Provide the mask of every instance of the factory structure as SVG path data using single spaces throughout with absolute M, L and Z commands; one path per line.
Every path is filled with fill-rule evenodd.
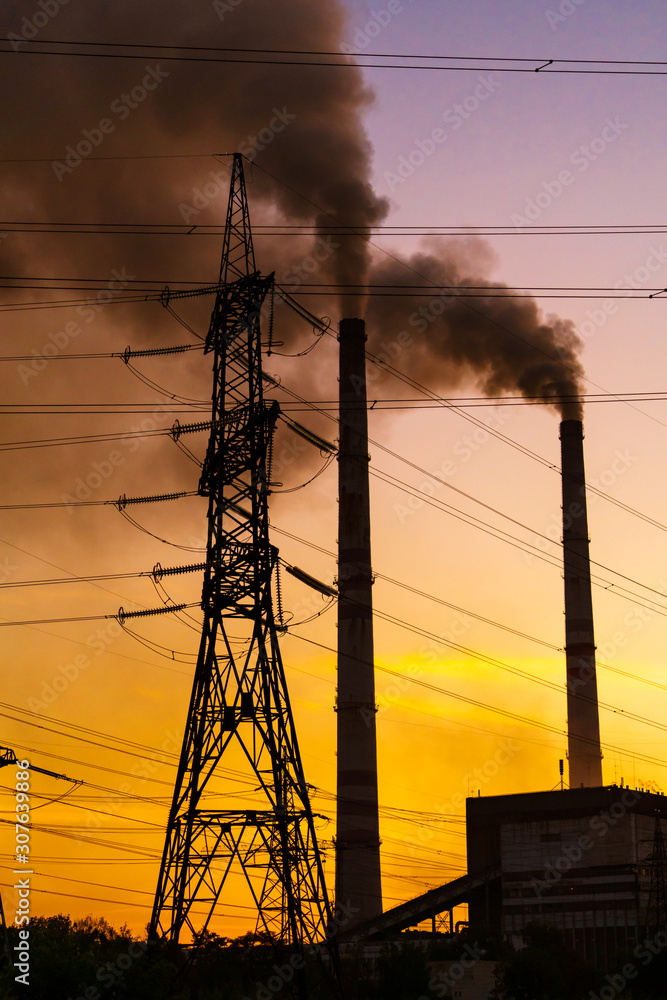
M 559 790 L 470 798 L 466 802 L 467 854 L 468 874 L 382 913 L 380 907 L 355 928 L 356 936 L 369 940 L 390 936 L 430 920 L 435 930 L 437 915 L 450 912 L 450 931 L 454 931 L 453 908 L 467 902 L 470 926 L 522 948 L 526 926 L 536 921 L 562 930 L 566 945 L 598 968 L 610 968 L 619 951 L 632 951 L 650 932 L 667 926 L 663 811 L 667 817 L 667 803 L 662 795 L 618 785 L 603 785 L 596 673 L 582 420 L 563 419 L 560 425 L 562 470 L 563 547 L 569 786 Z M 375 759 L 374 730 L 358 728 L 367 745 L 344 745 L 365 762 L 354 798 L 359 816 L 358 829 L 376 830 L 370 802 L 377 802 L 377 781 L 369 767 Z M 356 479 L 367 465 L 367 444 L 355 439 L 356 457 L 340 455 L 340 497 L 346 495 L 346 463 L 355 461 Z M 375 870 L 377 858 L 368 839 L 366 855 L 357 854 L 355 876 L 363 886 Z M 341 376 L 341 424 L 345 406 L 345 384 L 351 379 L 365 400 L 364 358 L 358 353 L 358 371 Z M 354 675 L 359 686 L 361 672 L 366 672 L 364 707 L 372 690 L 372 662 L 358 653 Z M 340 842 L 337 859 L 337 894 L 344 884 L 347 844 Z M 347 776 L 338 782 L 339 817 L 352 796 Z M 341 656 L 339 635 L 339 694 L 345 686 L 345 659 Z M 349 560 L 348 541 L 341 534 L 341 565 Z M 339 629 L 350 613 L 340 604 Z M 339 762 L 345 732 L 339 724 Z M 341 333 L 356 321 L 342 321 Z M 359 521 L 368 523 L 368 512 L 363 510 Z M 372 651 L 372 635 L 366 639 Z
M 368 452 L 365 363 L 365 323 L 359 319 L 343 319 L 339 326 L 339 379 L 340 387 L 338 573 L 338 679 L 336 703 L 337 721 L 337 772 L 336 899 L 339 906 L 352 902 L 359 920 L 371 918 L 382 910 L 374 677 Z
M 598 711 L 582 427 L 580 420 L 565 419 L 561 424 L 563 534 L 568 738 L 569 789 L 469 799 L 466 812 L 468 869 L 474 871 L 495 866 L 497 874 L 469 897 L 470 923 L 490 928 L 518 947 L 523 943 L 523 929 L 533 920 L 562 929 L 567 945 L 598 967 L 607 967 L 620 950 L 631 951 L 651 928 L 663 927 L 665 918 L 660 851 L 664 797 L 621 785 L 603 786 Z
M 659 861 L 654 848 L 661 841 L 655 830 L 666 802 L 662 796 L 617 785 L 467 799 L 467 862 L 470 871 L 494 869 L 490 879 L 468 894 L 470 925 L 487 929 L 521 948 L 525 926 L 533 922 L 547 923 L 563 931 L 566 945 L 597 967 L 609 969 L 619 951 L 630 952 L 648 935 L 665 926 L 664 905 L 659 913 Z

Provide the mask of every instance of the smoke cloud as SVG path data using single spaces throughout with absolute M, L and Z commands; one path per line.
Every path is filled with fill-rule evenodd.
M 479 238 L 444 240 L 432 238 L 422 251 L 403 261 L 393 259 L 379 260 L 373 266 L 370 279 L 372 285 L 433 285 L 433 296 L 424 299 L 371 297 L 368 305 L 369 350 L 397 355 L 395 366 L 430 385 L 446 390 L 473 383 L 487 396 L 510 394 L 547 398 L 547 405 L 553 406 L 563 418 L 581 419 L 583 405 L 572 397 L 581 394 L 583 369 L 577 355 L 582 345 L 571 321 L 551 315 L 544 318 L 532 297 L 508 297 L 519 293 L 507 286 L 489 282 L 488 271 L 493 261 L 487 244 Z M 459 285 L 480 288 L 479 294 L 455 291 Z
M 178 63 L 150 57 L 131 60 L 45 57 L 27 53 L 29 38 L 100 39 L 146 44 L 170 40 L 182 45 L 337 51 L 348 40 L 342 3 L 315 4 L 310 0 L 248 0 L 235 4 L 200 2 L 185 8 L 176 0 L 137 5 L 133 0 L 118 0 L 112 5 L 66 4 L 40 30 L 31 2 L 21 0 L 4 8 L 0 20 L 17 51 L 0 63 L 0 83 L 6 92 L 22 93 L 23 114 L 15 115 L 5 144 L 8 157 L 32 157 L 32 162 L 1 164 L 3 219 L 119 224 L 120 232 L 91 235 L 12 233 L 0 242 L 1 273 L 109 279 L 113 271 L 154 282 L 215 281 L 221 235 L 197 236 L 198 228 L 225 220 L 229 158 L 209 154 L 243 151 L 254 222 L 313 226 L 318 235 L 314 250 L 311 236 L 256 236 L 257 264 L 295 292 L 317 279 L 340 285 L 346 315 L 363 314 L 364 298 L 353 290 L 364 283 L 397 285 L 430 283 L 446 289 L 465 283 L 488 287 L 489 255 L 481 241 L 439 242 L 403 262 L 373 255 L 368 239 L 372 227 L 384 218 L 389 205 L 371 187 L 371 148 L 362 120 L 373 99 L 358 68 L 278 67 L 258 58 L 257 63 Z M 580 407 L 560 399 L 580 391 L 579 342 L 569 321 L 541 315 L 533 299 L 512 299 L 505 295 L 479 293 L 473 300 L 447 295 L 431 300 L 370 298 L 367 315 L 372 347 L 391 341 L 404 329 L 412 338 L 399 363 L 409 372 L 443 388 L 473 382 L 486 394 L 547 395 L 559 411 L 580 414 Z M 143 305 L 104 312 L 105 323 L 121 322 L 149 337 L 162 337 L 173 320 Z M 193 227 L 193 235 L 135 235 L 121 222 Z M 204 326 L 210 300 L 199 303 L 199 318 Z M 122 159 L 151 151 L 161 159 Z M 290 339 L 290 326 L 281 320 L 278 332 Z M 317 306 L 331 307 L 334 301 L 319 300 Z
M 43 158 L 45 162 L 3 164 L 0 191 L 4 219 L 62 222 L 153 223 L 196 226 L 224 222 L 227 192 L 225 158 L 130 160 L 101 158 L 136 154 L 243 153 L 258 166 L 245 165 L 251 199 L 265 205 L 264 220 L 313 225 L 324 239 L 343 225 L 363 234 L 386 213 L 386 201 L 375 196 L 369 183 L 371 150 L 361 118 L 373 100 L 357 68 L 277 67 L 260 60 L 255 64 L 164 62 L 159 57 L 128 60 L 27 55 L 28 38 L 105 39 L 131 43 L 172 42 L 182 45 L 337 51 L 345 37 L 345 14 L 341 3 L 314 4 L 309 0 L 244 0 L 239 4 L 194 3 L 185 10 L 177 0 L 140 4 L 125 0 L 107 6 L 76 3 L 61 7 L 51 23 L 40 31 L 33 24 L 38 7 L 22 0 L 4 8 L 0 20 L 18 53 L 3 58 L 0 75 L 4 92 L 20 93 L 23 113 L 15 116 L 5 145 L 7 157 Z M 143 237 L 120 234 L 93 237 L 14 235 L 0 243 L 1 273 L 32 273 L 51 264 L 53 273 L 91 275 L 122 264 L 139 277 L 215 280 L 214 263 L 221 240 L 178 237 Z M 370 256 L 364 238 L 335 235 L 336 250 L 321 266 L 340 283 L 363 283 Z M 301 239 L 256 239 L 264 270 L 285 271 L 309 253 Z

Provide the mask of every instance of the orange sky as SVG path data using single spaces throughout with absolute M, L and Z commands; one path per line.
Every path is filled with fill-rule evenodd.
M 379 402 L 370 416 L 375 611 L 406 621 L 421 635 L 377 617 L 375 639 L 378 668 L 377 678 L 379 771 L 385 906 L 465 872 L 464 797 L 554 788 L 566 746 L 557 415 L 546 408 L 515 404 L 382 410 Z M 120 606 L 156 607 L 162 602 L 148 576 L 23 587 L 23 582 L 117 574 L 149 574 L 153 566 L 199 562 L 205 529 L 205 501 L 196 498 L 130 510 L 147 534 L 127 522 L 112 505 L 4 510 L 0 555 L 2 622 L 59 621 L 4 627 L 3 743 L 41 766 L 85 781 L 78 789 L 35 773 L 32 784 L 33 913 L 97 914 L 142 930 L 150 913 L 198 641 L 198 619 L 145 618 L 123 633 L 112 618 Z M 198 352 L 137 362 L 136 368 L 163 391 L 141 384 L 119 358 L 67 360 L 71 356 L 194 341 L 194 337 L 154 301 L 127 306 L 96 297 L 124 274 L 136 276 L 141 289 L 216 279 L 221 235 L 176 238 L 7 235 L 0 243 L 6 276 L 69 278 L 68 287 L 90 278 L 90 291 L 3 290 L 3 360 L 4 443 L 143 431 L 144 437 L 2 451 L 2 505 L 95 501 L 197 488 L 198 468 L 158 429 L 207 417 L 211 361 Z M 616 115 L 629 126 L 543 210 L 539 222 L 550 226 L 643 224 L 660 220 L 660 83 L 646 78 L 498 76 L 502 85 L 413 172 L 393 188 L 388 176 L 478 84 L 479 70 L 448 74 L 366 71 L 377 101 L 364 115 L 374 149 L 371 179 L 395 226 L 506 226 L 568 163 Z M 664 567 L 664 401 L 604 401 L 586 405 L 586 460 L 589 482 L 609 496 L 589 498 L 598 653 L 604 781 L 664 789 L 662 699 L 666 571 Z M 65 195 L 46 165 L 4 165 L 4 219 L 183 224 L 180 210 L 222 167 L 211 154 L 259 129 L 276 102 L 282 107 L 282 83 L 263 104 L 239 98 L 230 124 L 204 76 L 201 114 L 191 126 L 179 98 L 196 101 L 197 69 L 181 91 L 164 85 L 108 142 L 109 155 L 203 153 L 199 159 L 83 163 Z M 556 30 L 524 0 L 513 0 L 501 24 L 486 1 L 443 18 L 436 3 L 409 6 L 376 43 L 378 51 L 447 51 L 590 58 L 658 58 L 652 40 L 665 25 L 649 4 L 633 5 L 633 35 L 603 0 L 591 0 Z M 463 253 L 485 261 L 484 276 L 520 288 L 605 288 L 634 284 L 642 294 L 667 285 L 667 258 L 658 232 L 631 235 L 488 237 Z M 608 292 L 589 299 L 539 298 L 541 309 L 571 319 L 582 341 L 587 393 L 660 392 L 665 349 L 660 299 L 622 300 L 601 314 Z M 335 655 L 324 647 L 336 647 L 334 608 L 281 640 L 307 780 L 317 788 L 313 802 L 333 884 L 335 757 Z M 272 497 L 273 540 L 286 561 L 331 584 L 336 572 L 334 553 L 336 542 L 336 466 L 335 462 L 306 488 Z M 40 82 L 26 99 L 26 121 L 14 124 L 8 156 L 51 158 L 98 118 L 135 71 L 125 65 L 108 77 L 100 64 L 91 93 L 58 110 L 58 127 L 41 136 Z M 335 342 L 325 336 L 303 359 L 267 358 L 265 369 L 310 400 L 336 400 Z M 248 173 L 253 224 L 284 222 L 260 168 L 291 163 L 288 129 Z M 256 236 L 258 267 L 284 275 L 311 254 L 311 240 Z M 301 485 L 325 463 L 315 451 L 292 460 L 296 439 L 283 428 L 275 449 L 285 490 Z M 321 597 L 288 576 L 284 581 L 284 605 L 297 623 L 325 607 Z M 227 935 L 249 929 L 248 899 L 234 886 L 214 927 Z M 375 234 L 371 251 L 375 264 L 416 251 L 419 237 Z M 451 389 L 453 373 L 434 367 L 428 388 L 485 403 L 472 375 Z M 276 329 L 292 352 L 314 342 L 308 326 L 282 310 Z M 421 395 L 370 368 L 369 399 L 398 400 Z M 59 298 L 95 298 L 92 314 L 72 307 L 22 310 L 6 305 Z M 3 899 L 12 920 L 12 829 L 7 825 L 2 846 Z M 205 334 L 211 299 L 175 304 L 177 314 Z M 197 602 L 200 577 L 182 576 L 164 583 L 173 601 Z M 196 223 L 221 225 L 227 199 L 220 181 Z M 232 25 L 201 11 L 191 32 L 197 39 L 212 17 L 219 45 L 238 40 Z M 108 404 L 109 413 L 17 413 L 47 404 Z M 95 28 L 63 10 L 57 37 L 95 37 Z M 333 442 L 337 424 L 326 417 L 294 412 L 294 417 Z M 342 41 L 367 24 L 366 5 L 350 3 Z M 337 302 L 304 296 L 300 301 L 337 324 Z M 12 773 L 4 771 L 2 809 L 13 815 Z M 5 33 L 25 15 L 32 9 L 20 2 L 5 18 Z M 115 36 L 125 41 L 132 17 L 123 4 Z M 392 344 L 399 330 L 377 331 L 375 349 Z M 294 113 L 317 116 L 307 94 Z M 470 423 L 470 415 L 524 451 Z M 310 181 L 284 172 L 299 192 Z M 204 435 L 186 441 L 200 457 Z M 299 95 L 304 84 L 290 78 L 289 93 Z M 386 577 L 432 596 L 416 595 Z M 108 205 L 100 192 L 114 184 Z M 173 403 L 171 393 L 197 402 Z

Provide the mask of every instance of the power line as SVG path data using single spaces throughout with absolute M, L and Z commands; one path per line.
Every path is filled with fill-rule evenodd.
M 530 286 L 517 282 L 513 287 L 503 283 L 440 285 L 433 282 L 427 284 L 381 283 L 346 284 L 342 290 L 338 283 L 318 282 L 300 282 L 299 292 L 303 294 L 313 294 L 312 289 L 320 290 L 322 294 L 339 295 L 350 289 L 350 294 L 381 292 L 398 292 L 408 294 L 412 292 L 428 291 L 430 295 L 445 292 L 472 291 L 479 292 L 481 297 L 494 292 L 510 292 L 517 287 L 526 292 L 550 291 L 559 292 L 582 292 L 591 291 L 607 293 L 623 293 L 626 298 L 629 291 L 644 291 L 653 289 L 634 289 L 618 285 L 610 286 Z M 72 285 L 62 285 L 61 282 L 85 282 L 94 286 L 86 291 L 108 290 L 108 278 L 56 277 L 34 277 L 22 276 L 0 276 L 0 281 L 50 282 L 50 285 L 9 285 L 0 287 L 23 288 L 27 290 L 72 290 Z M 190 286 L 194 289 L 207 286 L 205 280 L 187 281 L 181 279 L 159 278 L 137 278 L 127 279 L 127 286 L 151 284 L 159 287 L 146 289 L 152 292 L 162 292 L 166 284 L 171 289 L 180 290 L 180 286 Z M 199 345 L 188 345 L 189 350 L 197 349 Z
M 488 618 L 470 610 L 453 604 L 441 598 L 413 587 L 405 583 L 378 571 L 374 569 L 374 577 L 378 580 L 382 580 L 414 594 L 447 607 L 459 613 L 531 641 L 557 652 L 563 652 L 563 647 L 512 628 L 500 622 Z M 625 677 L 635 682 L 640 682 L 667 691 L 667 685 L 661 683 L 634 673 L 628 672 L 600 661 L 596 660 L 597 665 Z M 289 538 L 332 558 L 337 559 L 336 553 L 308 540 L 273 525 L 272 531 Z
M 374 608 L 373 614 L 384 620 L 430 640 L 453 649 L 477 660 L 495 666 L 504 671 L 517 675 L 523 679 L 539 684 L 561 693 L 562 685 L 534 675 L 497 659 L 441 637 L 436 634 L 412 625 L 400 618 Z M 667 724 L 646 718 L 623 708 L 603 702 L 598 699 L 594 702 L 602 708 L 615 714 L 621 714 L 635 722 L 640 722 L 655 728 L 667 731 Z
M 552 689 L 561 692 L 561 685 L 536 676 L 511 665 L 436 634 L 410 624 L 403 619 L 386 613 L 374 606 L 373 616 L 396 625 L 404 629 L 478 660 L 489 664 L 533 682 Z M 600 701 L 595 703 L 609 712 L 624 714 L 628 718 L 661 729 L 667 730 L 667 725 L 635 714 L 625 709 Z M 523 636 L 539 642 L 534 637 Z M 378 666 L 377 669 L 385 669 Z
M 41 39 L 33 43 L 41 45 L 53 44 L 83 46 L 94 48 L 104 48 L 151 49 L 205 52 L 236 52 L 262 54 L 314 55 L 341 56 L 341 50 L 283 49 L 184 45 L 171 45 L 144 43 L 87 41 L 48 39 Z M 516 57 L 474 56 L 448 55 L 438 54 L 434 55 L 395 53 L 375 53 L 371 52 L 364 55 L 373 58 L 394 58 L 415 59 L 426 58 L 436 60 L 496 62 L 500 59 L 518 63 L 546 62 L 546 58 Z M 557 62 L 580 64 L 667 66 L 667 62 L 641 60 L 561 59 Z
M 447 295 L 455 295 L 460 299 L 567 299 L 621 299 L 625 301 L 650 300 L 659 298 L 667 289 L 659 286 L 636 289 L 624 287 L 602 288 L 598 290 L 560 289 L 548 290 L 526 287 L 519 290 L 503 285 L 473 286 L 456 285 L 447 289 Z M 442 298 L 444 292 L 437 288 L 427 291 L 411 291 L 408 286 L 380 286 L 384 291 L 364 290 L 365 298 L 428 299 Z M 91 293 L 105 290 L 107 285 L 92 286 L 41 284 L 5 284 L 1 288 L 30 291 L 85 291 Z M 301 294 L 307 297 L 331 298 L 334 294 L 337 299 L 357 298 L 359 292 L 347 289 L 338 291 L 317 289 L 305 290 L 307 286 L 302 286 Z M 119 295 L 114 301 L 118 304 L 145 301 L 134 297 L 139 292 L 156 295 L 157 289 L 153 285 L 133 290 L 131 295 Z M 2 308 L 5 312 L 18 305 L 23 305 L 27 308 L 42 308 L 44 303 L 5 303 Z M 58 305 L 66 304 L 73 308 L 78 304 L 90 304 L 88 299 L 52 300 Z
M 476 71 L 590 75 L 667 75 L 667 63 L 658 61 L 628 60 L 561 59 L 522 57 L 492 57 L 366 53 L 361 57 L 374 62 L 361 62 L 335 51 L 272 49 L 253 49 L 232 47 L 176 46 L 157 45 L 149 43 L 111 43 L 58 40 L 27 40 L 21 39 L 21 43 L 34 48 L 0 50 L 0 54 L 40 55 L 91 58 L 144 60 L 148 58 L 158 58 L 166 62 L 222 63 L 343 68 L 347 69 L 368 68 L 401 69 L 469 72 Z M 217 55 L 171 55 L 175 52 L 211 52 Z M 46 45 L 69 46 L 71 50 L 45 49 Z M 268 55 L 288 57 L 298 56 L 303 58 L 267 59 Z M 81 51 L 103 47 L 106 51 Z M 394 63 L 384 61 L 390 59 L 401 60 Z M 3 41 L 10 43 L 12 39 L 5 37 Z M 320 56 L 328 61 L 313 58 Z
M 473 523 L 482 530 L 514 545 L 524 551 L 531 549 L 533 555 L 556 566 L 551 558 L 532 545 L 506 533 L 433 497 L 424 491 L 410 486 L 402 480 L 382 471 L 371 465 L 369 469 L 371 474 L 417 497 L 430 506 L 442 509 L 458 519 Z M 552 470 L 559 471 L 554 465 L 534 452 L 474 417 L 462 412 L 464 418 L 524 454 Z M 553 540 L 448 483 L 443 478 L 437 478 L 438 484 L 454 491 L 515 524 L 554 544 Z M 666 526 L 587 483 L 587 490 L 594 493 L 663 531 L 667 531 Z M 458 408 L 452 401 L 437 396 L 412 378 L 403 375 L 391 366 L 387 366 L 398 377 L 430 396 L 440 405 L 458 412 Z M 369 437 L 369 443 L 432 479 L 436 478 L 433 474 Z M 592 561 L 594 565 L 665 597 L 661 592 L 645 585 L 617 571 Z M 319 412 L 328 419 L 337 422 L 336 418 L 322 410 L 315 404 L 308 404 L 312 410 Z M 304 398 L 281 383 L 280 388 L 302 402 L 307 402 Z M 381 363 L 367 352 L 367 357 Z M 616 586 L 608 581 L 602 581 L 609 586 Z
M 144 760 L 152 764 L 160 763 L 174 768 L 178 764 L 179 755 L 176 751 L 158 750 L 148 745 L 119 736 L 50 716 L 8 703 L 0 702 L 0 707 L 29 717 L 25 721 L 8 714 L 5 717 L 70 738 L 109 750 Z M 129 793 L 86 783 L 88 788 L 96 788 L 110 794 L 146 801 L 155 802 L 153 798 L 130 795 Z M 246 779 L 241 772 L 231 768 L 225 768 L 225 777 L 236 780 Z M 140 781 L 149 781 L 174 787 L 172 783 L 149 777 L 142 777 Z M 112 773 L 137 780 L 137 775 L 112 769 Z M 69 760 L 46 751 L 40 751 L 45 755 L 56 759 Z M 43 722 L 50 722 L 65 729 L 46 727 Z M 105 766 L 84 764 L 103 770 L 111 770 Z M 163 759 L 156 761 L 154 755 L 158 751 Z M 89 739 L 94 736 L 97 740 Z
M 667 224 L 632 224 L 548 226 L 527 224 L 515 227 L 486 225 L 442 225 L 432 224 L 401 226 L 390 223 L 374 223 L 368 227 L 375 237 L 432 236 L 462 237 L 483 236 L 487 238 L 511 236 L 595 236 L 618 235 L 665 235 Z M 104 236 L 109 235 L 188 237 L 220 237 L 224 230 L 223 226 L 205 222 L 193 225 L 177 223 L 98 223 L 76 222 L 58 223 L 51 221 L 18 221 L 0 221 L 0 229 L 8 233 Z M 312 224 L 304 223 L 299 225 L 281 224 L 260 224 L 253 227 L 253 236 L 287 237 L 320 236 L 323 230 Z M 349 228 L 333 221 L 325 227 L 327 236 L 349 235 Z M 13 162 L 53 162 L 53 158 L 26 158 L 21 160 L 11 161 L 0 159 L 0 163 Z M 91 157 L 87 160 L 127 159 L 132 160 L 138 157 Z M 2 280 L 22 280 L 24 275 L 4 276 Z M 41 280 L 64 280 L 49 276 Z M 178 284 L 198 284 L 191 281 L 183 281 Z M 220 154 L 205 154 L 214 157 Z M 155 279 L 141 279 L 148 282 Z M 98 281 L 108 282 L 107 278 Z
M 161 413 L 180 413 L 196 410 L 208 412 L 210 406 L 204 401 L 191 400 L 180 403 L 165 403 L 158 401 L 143 403 L 64 403 L 26 404 L 0 403 L 0 412 L 9 415 L 130 415 L 136 413 L 152 413 L 158 406 Z M 432 409 L 445 406 L 467 409 L 477 407 L 516 406 L 542 406 L 550 404 L 554 398 L 548 395 L 519 396 L 509 394 L 502 396 L 440 397 L 429 402 L 416 397 L 377 397 L 364 404 L 367 410 L 419 409 Z M 667 391 L 658 391 L 564 395 L 560 398 L 567 402 L 576 402 L 587 405 L 599 403 L 618 403 L 638 401 L 649 402 L 667 402 Z M 281 402 L 281 412 L 287 414 L 295 412 L 309 412 L 314 408 L 323 413 L 338 413 L 338 401 L 322 399 L 310 400 L 304 398 L 303 403 Z M 29 356 L 18 357 L 0 356 L 0 361 L 30 360 Z M 114 357 L 117 355 L 94 355 L 93 357 Z
M 570 371 L 577 379 L 581 378 L 586 382 L 601 390 L 601 387 L 575 369 L 563 363 L 561 359 L 538 347 L 529 340 L 480 309 L 466 302 L 466 308 L 516 340 L 529 346 L 538 354 L 542 355 L 552 361 L 558 362 L 565 371 Z M 289 184 L 272 173 L 264 167 L 259 167 L 263 172 L 324 215 L 336 221 L 331 213 L 304 195 Z M 435 287 L 441 287 L 406 261 L 370 241 L 370 245 L 376 247 L 383 254 L 413 274 Z M 373 356 L 370 352 L 366 352 L 366 357 L 427 395 L 435 395 L 414 379 L 403 377 L 394 367 Z M 654 416 L 645 412 L 632 404 L 628 403 L 631 407 L 662 426 L 667 427 L 665 423 Z M 364 237 L 353 227 L 347 227 L 351 233 Z M 330 336 L 335 336 L 327 326 L 322 331 Z M 283 295 L 284 300 L 289 304 L 293 301 L 289 295 Z M 322 324 L 314 317 L 315 322 L 322 328 Z M 457 296 L 463 302 L 466 297 Z M 496 436 L 505 437 L 497 432 Z
M 7 451 L 27 450 L 45 447 L 58 447 L 76 444 L 85 444 L 124 440 L 128 440 L 166 436 L 170 435 L 170 429 L 164 428 L 159 428 L 152 430 L 126 431 L 113 434 L 77 435 L 59 438 L 41 439 L 0 443 L 0 452 Z
M 433 684 L 418 677 L 405 675 L 376 663 L 376 669 L 398 678 L 466 703 L 503 716 L 513 721 L 535 726 L 563 737 L 567 735 L 566 731 L 534 719 L 449 690 Z M 610 744 L 602 744 L 603 749 L 611 750 L 661 767 L 667 767 L 667 761 L 623 749 Z M 298 639 L 332 653 L 336 654 L 336 650 L 326 645 L 307 638 L 296 633 L 289 633 Z
M 560 567 L 560 562 L 534 545 L 489 524 L 446 503 L 390 474 L 371 466 L 370 473 L 382 481 L 416 497 L 426 504 L 470 525 L 551 565 Z M 87 577 L 71 575 L 67 578 L 7 582 L 0 585 L 0 589 L 5 588 L 58 585 L 69 582 L 88 582 L 95 583 L 102 580 L 150 577 L 150 571 L 121 574 L 105 574 Z M 652 598 L 642 598 L 630 590 L 599 577 L 592 582 L 604 589 L 614 588 L 613 592 L 655 612 L 661 614 L 667 613 L 667 609 Z M 441 484 L 543 540 L 555 545 L 554 540 L 467 493 L 439 479 Z M 59 623 L 117 617 L 113 615 L 104 615 L 91 618 L 67 618 L 19 622 L 17 621 L 0 623 L 0 627 L 49 623 Z M 661 591 L 603 564 L 592 560 L 592 564 L 661 597 L 665 596 Z M 371 441 L 374 446 L 379 447 L 393 457 L 427 475 L 427 470 L 376 442 Z M 667 527 L 641 513 L 618 502 L 620 506 L 656 527 L 667 531 Z M 598 491 L 604 497 L 614 503 L 614 498 Z M 76 505 L 87 506 L 85 501 Z M 651 606 L 646 604 L 646 600 L 651 600 Z M 71 506 L 64 503 L 59 506 Z
M 62 881 L 72 882 L 78 884 L 100 888 L 106 888 L 118 890 L 124 893 L 131 893 L 144 895 L 154 897 L 154 892 L 147 890 L 143 890 L 129 886 L 102 884 L 87 879 L 85 880 L 78 879 L 63 875 L 40 872 L 40 878 L 46 877 Z M 254 911 L 254 907 L 245 906 L 241 904 L 228 904 L 226 905 L 231 909 L 237 909 Z M 74 898 L 92 899 L 92 897 L 82 896 Z
M 406 375 L 383 360 L 367 352 L 366 357 L 380 368 L 387 371 L 393 376 L 419 391 L 439 405 L 458 412 L 459 408 L 457 404 L 449 399 L 445 399 L 423 385 L 414 378 Z M 461 416 L 494 437 L 553 471 L 559 472 L 558 467 L 527 447 L 515 441 L 500 431 L 479 420 L 474 416 L 461 412 Z M 666 531 L 667 527 L 625 504 L 601 490 L 587 483 L 587 490 L 632 513 Z M 621 400 L 643 415 L 666 428 L 667 424 L 633 405 L 629 400 Z M 589 383 L 601 388 L 587 379 Z
M 417 595 L 436 602 L 475 619 L 547 647 L 555 651 L 560 651 L 562 647 L 522 632 L 466 609 L 464 609 L 381 573 L 376 573 L 377 578 L 385 580 Z M 148 571 L 139 573 L 99 575 L 92 577 L 81 576 L 59 579 L 24 581 L 0 586 L 39 586 L 73 582 L 96 582 L 100 580 L 136 578 L 152 575 Z M 476 657 L 481 657 L 495 664 L 499 662 L 454 643 L 446 642 L 440 638 L 429 633 L 428 637 L 437 639 L 437 641 Z M 323 553 L 335 558 L 335 553 L 307 541 L 281 529 L 274 529 L 290 538 L 312 547 Z M 422 630 L 416 630 L 406 622 L 400 619 L 395 619 L 377 610 L 378 617 L 400 624 L 404 627 L 421 635 L 426 635 Z M 664 685 L 627 673 L 617 668 L 609 667 L 609 669 L 626 676 L 631 677 L 660 688 Z M 650 609 L 657 613 L 662 613 L 655 607 Z M 637 581 L 633 582 L 639 585 L 646 586 Z M 68 621 L 73 619 L 63 619 L 59 621 Z M 604 587 L 604 582 L 597 585 Z M 641 603 L 639 600 L 632 603 Z M 649 606 L 643 603 L 644 608 Z M 645 587 L 650 590 L 654 588 Z M 660 594 L 659 590 L 654 592 Z M 550 564 L 555 564 L 549 560 Z

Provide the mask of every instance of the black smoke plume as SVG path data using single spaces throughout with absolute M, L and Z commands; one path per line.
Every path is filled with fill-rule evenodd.
M 489 281 L 488 272 L 491 261 L 488 246 L 481 239 L 441 240 L 432 237 L 425 249 L 405 261 L 388 258 L 375 261 L 370 278 L 371 285 L 421 285 L 428 298 L 370 297 L 367 314 L 371 349 L 395 358 L 394 365 L 422 382 L 447 390 L 472 383 L 488 396 L 520 394 L 526 397 L 542 397 L 564 417 L 581 419 L 582 405 L 579 399 L 583 369 L 577 355 L 582 345 L 571 320 L 542 315 L 534 299 L 508 286 Z M 463 290 L 463 286 L 481 291 Z
M 190 46 L 340 52 L 349 39 L 343 4 L 298 0 L 244 0 L 239 4 L 161 0 L 147 4 L 118 0 L 112 4 L 52 3 L 56 12 L 44 27 L 45 9 L 21 0 L 4 6 L 0 21 L 16 52 L 5 56 L 0 66 L 2 92 L 20 95 L 5 136 L 5 156 L 31 162 L 4 162 L 0 170 L 2 218 L 39 222 L 146 223 L 193 227 L 193 235 L 141 236 L 125 232 L 92 236 L 11 232 L 0 244 L 0 273 L 107 279 L 112 270 L 153 281 L 215 281 L 221 236 L 198 237 L 196 228 L 224 221 L 229 159 L 211 154 L 243 151 L 254 221 L 313 227 L 319 239 L 313 253 L 312 236 L 257 236 L 257 263 L 265 273 L 273 269 L 290 290 L 304 292 L 311 280 L 332 281 L 346 291 L 342 304 L 348 316 L 363 313 L 364 301 L 351 287 L 371 283 L 404 284 L 430 282 L 439 287 L 488 283 L 486 254 L 479 241 L 466 245 L 445 242 L 401 262 L 373 254 L 367 237 L 389 208 L 371 187 L 371 148 L 362 119 L 373 98 L 358 68 L 275 66 L 276 56 L 244 56 L 257 62 L 166 62 L 157 55 L 135 60 L 31 55 L 32 38 L 128 42 L 147 46 L 158 42 Z M 404 328 L 413 339 L 400 364 L 442 388 L 472 382 L 491 395 L 513 392 L 547 396 L 562 410 L 559 398 L 578 392 L 582 371 L 577 355 L 580 344 L 569 321 L 541 316 L 534 301 L 482 293 L 474 299 L 445 296 L 431 303 L 432 313 L 420 314 L 414 300 L 369 299 L 368 318 L 372 343 L 390 341 Z M 141 304 L 132 309 L 132 323 L 148 336 L 162 336 L 167 321 Z M 329 310 L 336 301 L 307 300 Z M 148 153 L 164 159 L 122 159 Z M 104 319 L 112 321 L 122 312 L 108 309 Z M 200 308 L 203 323 L 208 301 Z

